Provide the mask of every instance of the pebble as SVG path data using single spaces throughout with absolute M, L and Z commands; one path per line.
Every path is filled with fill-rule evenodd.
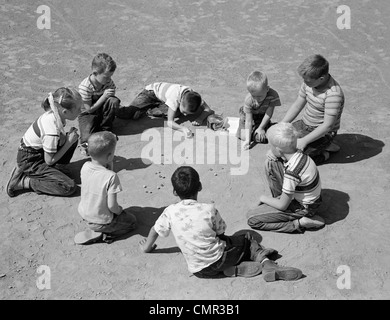
M 219 174 L 215 173 L 214 172 L 214 176 L 217 176 Z
M 143 185 L 143 188 L 147 188 L 147 186 L 145 185 Z
M 2 278 L 6 276 L 6 274 L 0 274 L 0 278 Z

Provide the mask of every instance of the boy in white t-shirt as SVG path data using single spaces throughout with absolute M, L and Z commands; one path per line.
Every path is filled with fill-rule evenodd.
M 182 118 L 188 115 L 192 115 L 196 119 L 192 121 L 192 125 L 197 126 L 202 125 L 206 118 L 214 112 L 201 97 L 199 93 L 193 91 L 190 87 L 178 84 L 174 84 L 165 82 L 156 82 L 146 86 L 143 91 L 138 94 L 128 107 L 122 107 L 118 112 L 118 116 L 122 118 L 127 118 L 136 119 L 143 114 L 147 114 L 151 116 L 160 117 L 166 117 L 168 126 L 173 129 L 181 131 L 191 138 L 193 134 L 191 129 L 181 125 L 174 120 L 177 118 Z M 136 108 L 140 112 L 133 112 Z
M 117 195 L 122 189 L 118 176 L 113 170 L 113 162 L 117 140 L 117 136 L 108 131 L 105 131 L 92 134 L 88 139 L 88 151 L 91 157 L 91 161 L 84 164 L 81 170 L 81 200 L 78 207 L 79 213 L 87 224 L 88 230 L 78 233 L 75 237 L 76 244 L 87 244 L 101 239 L 105 242 L 110 243 L 118 237 L 130 232 L 136 228 L 136 219 L 133 214 L 125 212 L 121 206 L 117 203 Z
M 189 271 L 199 278 L 213 278 L 227 276 L 236 276 L 251 277 L 263 273 L 264 281 L 287 280 L 296 280 L 300 278 L 302 273 L 299 269 L 287 267 L 281 267 L 266 257 L 277 252 L 273 249 L 266 249 L 249 235 L 229 236 L 224 235 L 226 224 L 213 204 L 201 203 L 197 201 L 198 192 L 203 189 L 197 171 L 191 167 L 184 166 L 178 168 L 173 174 L 171 179 L 175 195 L 179 196 L 181 201 L 166 208 L 149 232 L 148 238 L 141 240 L 140 245 L 142 252 L 151 253 L 156 247 L 155 242 L 159 236 L 166 237 L 172 231 L 176 241 L 185 258 Z

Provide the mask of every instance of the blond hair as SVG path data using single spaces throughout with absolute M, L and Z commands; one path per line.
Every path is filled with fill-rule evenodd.
M 268 79 L 266 74 L 262 72 L 258 71 L 254 71 L 250 73 L 247 79 L 247 86 L 248 90 L 251 89 L 257 90 L 263 87 L 264 86 L 268 86 Z
M 268 129 L 266 134 L 269 142 L 272 146 L 276 147 L 283 152 L 288 153 L 292 153 L 296 152 L 297 148 L 297 144 L 298 134 L 294 126 L 290 123 L 281 122 L 276 124 L 272 126 Z

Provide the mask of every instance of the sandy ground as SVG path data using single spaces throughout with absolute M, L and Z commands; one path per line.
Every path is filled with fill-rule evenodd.
M 0 147 L 0 220 L 1 241 L 0 248 L 0 299 L 225 299 L 229 300 L 286 299 L 389 299 L 390 230 L 389 205 L 389 125 L 390 54 L 389 33 L 390 11 L 387 0 L 365 1 L 344 1 L 326 0 L 314 2 L 300 0 L 262 1 L 192 1 L 158 0 L 68 1 L 49 0 L 44 3 L 51 8 L 51 30 L 37 29 L 38 9 L 42 1 L 0 0 Z M 279 264 L 296 266 L 304 271 L 305 277 L 297 282 L 265 283 L 261 277 L 202 280 L 190 275 L 172 236 L 158 239 L 158 251 L 149 255 L 140 253 L 138 243 L 148 232 L 154 221 L 166 206 L 176 201 L 170 185 L 170 177 L 179 163 L 172 164 L 168 161 L 172 151 L 164 148 L 154 156 L 164 159 L 164 165 L 145 159 L 143 151 L 151 142 L 141 132 L 153 127 L 152 134 L 163 134 L 161 120 L 116 121 L 115 130 L 119 137 L 115 167 L 125 190 L 118 196 L 121 204 L 136 214 L 140 226 L 135 232 L 115 243 L 75 246 L 73 236 L 84 228 L 77 211 L 81 192 L 67 199 L 27 193 L 9 199 L 5 192 L 6 181 L 15 162 L 18 143 L 31 122 L 41 114 L 40 103 L 48 92 L 65 85 L 77 86 L 89 73 L 92 56 L 101 51 L 109 53 L 117 62 L 118 68 L 113 78 L 118 88 L 117 95 L 125 105 L 147 84 L 158 80 L 191 85 L 219 113 L 235 117 L 246 93 L 245 78 L 255 68 L 268 73 L 270 85 L 279 92 L 283 104 L 275 111 L 274 120 L 278 121 L 295 99 L 301 82 L 295 69 L 308 54 L 321 53 L 330 61 L 331 73 L 341 84 L 347 98 L 337 141 L 343 149 L 320 168 L 325 204 L 321 212 L 327 224 L 323 230 L 297 235 L 261 232 L 262 244 L 280 250 Z M 192 145 L 188 142 L 173 144 L 187 150 L 183 159 L 200 171 L 203 187 L 199 201 L 214 201 L 228 225 L 227 235 L 246 229 L 245 212 L 255 205 L 260 193 L 269 192 L 263 173 L 263 164 L 268 145 L 258 145 L 249 151 L 250 165 L 247 174 L 233 176 L 229 170 L 238 166 L 230 160 L 226 163 L 213 146 L 195 150 L 195 155 L 206 151 L 217 158 L 214 162 L 194 164 L 190 152 Z M 351 30 L 337 29 L 337 6 L 347 4 L 351 10 Z M 50 289 L 36 286 L 45 272 L 38 273 L 40 265 L 50 267 Z M 78 172 L 85 160 L 77 150 L 71 168 L 79 184 Z M 222 154 L 235 148 L 221 148 Z M 343 290 L 337 283 L 347 285 Z

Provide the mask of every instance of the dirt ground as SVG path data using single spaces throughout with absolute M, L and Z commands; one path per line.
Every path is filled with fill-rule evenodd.
M 0 231 L 3 237 L 0 246 L 0 299 L 62 299 L 203 300 L 314 299 L 389 299 L 390 231 L 389 204 L 389 157 L 390 45 L 389 41 L 390 11 L 387 0 L 336 1 L 326 0 L 315 2 L 301 0 L 237 1 L 120 0 L 44 1 L 0 0 L 0 167 Z M 295 70 L 305 57 L 314 53 L 321 53 L 330 61 L 330 72 L 343 88 L 346 98 L 341 127 L 336 140 L 342 150 L 319 168 L 325 201 L 321 213 L 327 224 L 322 230 L 296 235 L 261 232 L 262 243 L 279 251 L 279 264 L 295 266 L 303 270 L 305 277 L 296 282 L 265 283 L 261 277 L 202 280 L 190 275 L 183 257 L 175 243 L 173 236 L 157 239 L 158 249 L 154 254 L 141 254 L 138 245 L 164 208 L 177 200 L 171 191 L 170 176 L 180 163 L 160 163 L 146 159 L 143 152 L 151 142 L 141 134 L 150 127 L 154 133 L 163 133 L 162 121 L 145 118 L 139 121 L 115 120 L 115 131 L 119 136 L 115 166 L 124 190 L 119 196 L 119 204 L 136 214 L 140 225 L 135 232 L 112 244 L 74 245 L 73 236 L 84 228 L 77 209 L 80 198 L 80 190 L 70 199 L 25 193 L 11 199 L 6 195 L 5 186 L 15 161 L 18 144 L 26 129 L 42 112 L 40 103 L 47 93 L 65 85 L 77 86 L 89 74 L 92 57 L 98 52 L 108 52 L 119 65 L 113 79 L 118 87 L 117 95 L 125 106 L 147 84 L 158 81 L 186 84 L 198 91 L 217 113 L 235 117 L 246 93 L 245 78 L 254 68 L 268 73 L 270 86 L 280 93 L 282 104 L 274 113 L 274 121 L 280 120 L 297 95 L 301 80 Z M 229 160 L 227 164 L 215 150 L 216 160 L 208 163 L 195 163 L 187 152 L 183 158 L 200 172 L 204 190 L 199 194 L 199 201 L 214 201 L 228 226 L 226 234 L 248 229 L 244 213 L 255 205 L 260 194 L 269 192 L 263 173 L 263 165 L 268 145 L 258 145 L 249 151 L 250 166 L 246 174 L 232 175 L 230 169 L 238 166 Z M 51 8 L 51 29 L 39 29 L 36 22 L 42 14 L 36 11 L 41 4 Z M 351 29 L 338 29 L 339 5 L 348 5 L 351 11 Z M 78 173 L 85 160 L 77 149 L 70 167 L 75 179 L 80 183 Z M 162 148 L 160 157 L 165 161 L 172 151 Z M 195 150 L 195 154 L 213 151 L 213 143 L 204 150 Z M 40 286 L 43 274 L 49 276 L 44 287 Z

